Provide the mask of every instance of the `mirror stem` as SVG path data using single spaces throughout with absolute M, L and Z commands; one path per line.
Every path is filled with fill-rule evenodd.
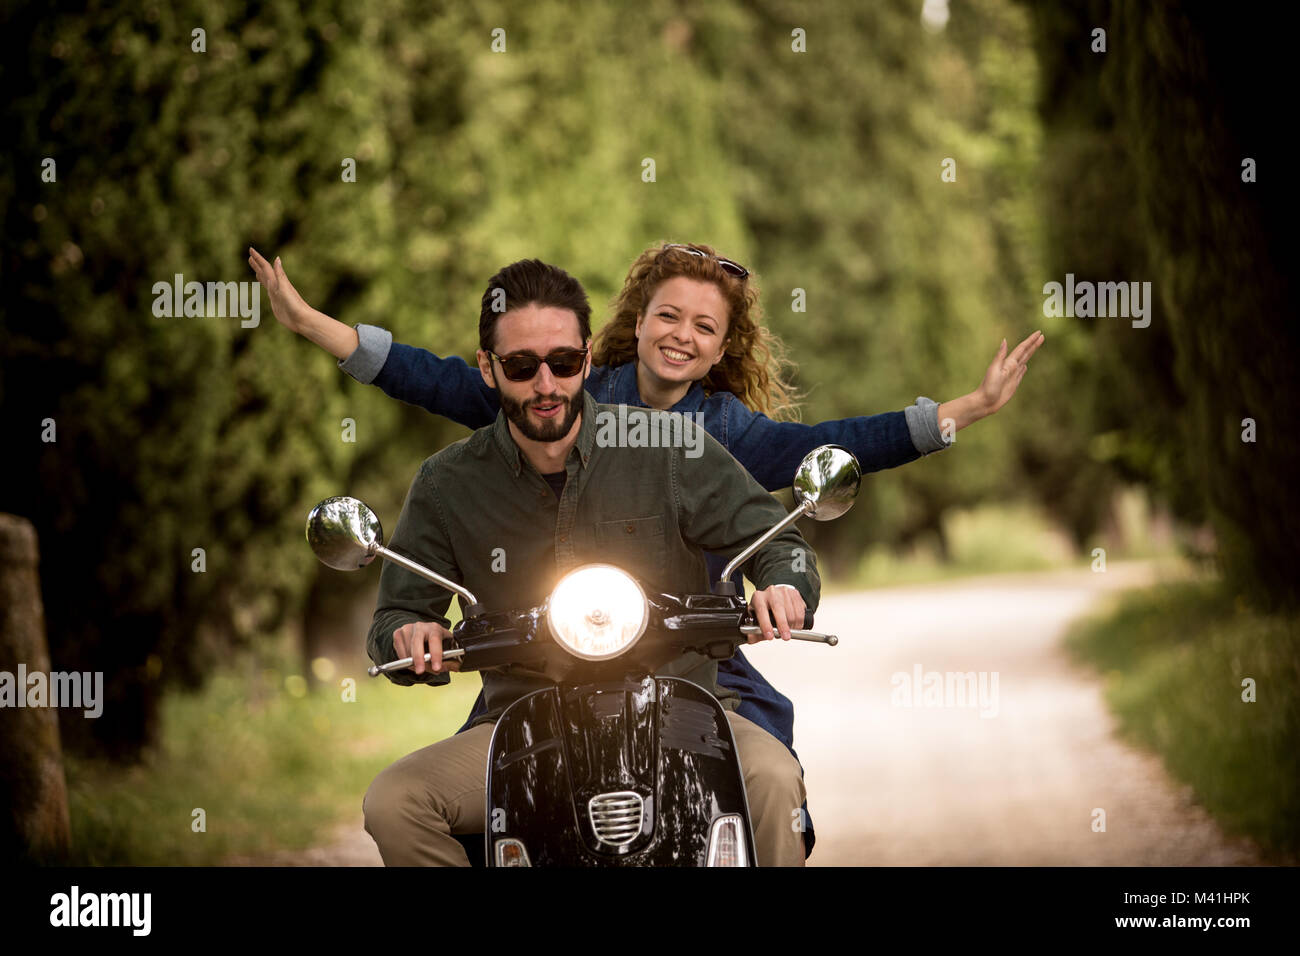
M 465 601 L 464 616 L 468 618 L 480 616 L 484 611 L 474 594 L 464 587 L 381 545 L 375 544 L 371 549 L 373 553 L 459 595 Z
M 793 510 L 784 518 L 732 559 L 723 570 L 720 581 L 714 586 L 714 594 L 735 596 L 735 586 L 730 580 L 736 569 L 765 544 L 788 526 L 810 513 L 815 504 L 810 501 L 805 501 Z

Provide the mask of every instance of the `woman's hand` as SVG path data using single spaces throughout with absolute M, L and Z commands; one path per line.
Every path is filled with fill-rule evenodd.
M 276 258 L 273 266 L 253 248 L 249 247 L 249 262 L 262 286 L 267 291 L 275 317 L 285 327 L 298 334 L 303 334 L 312 323 L 314 310 L 305 301 L 289 281 L 283 270 L 280 258 Z
M 1011 354 L 1007 356 L 1007 341 L 1003 340 L 979 387 L 969 394 L 939 405 L 937 411 L 939 425 L 947 440 L 952 441 L 948 431 L 959 430 L 997 411 L 1010 400 L 1027 370 L 1028 361 L 1045 340 L 1041 331 L 1036 331 L 1019 344 Z
M 285 274 L 279 257 L 271 264 L 250 246 L 248 260 L 260 283 L 267 291 L 275 318 L 286 328 L 316 343 L 340 359 L 346 359 L 358 346 L 357 334 L 354 329 L 311 307 L 296 290 Z
M 1007 355 L 1007 343 L 1004 339 L 977 392 L 987 410 L 985 414 L 993 414 L 1010 400 L 1027 370 L 1028 361 L 1046 339 L 1041 331 L 1036 331 L 1019 344 L 1011 354 Z

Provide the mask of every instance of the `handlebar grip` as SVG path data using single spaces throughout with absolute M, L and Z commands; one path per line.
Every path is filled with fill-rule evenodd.
M 814 612 L 806 607 L 801 628 L 804 630 L 812 630 L 814 626 Z M 751 607 L 745 617 L 744 623 L 751 624 L 758 624 Z M 769 614 L 769 622 L 774 623 Z

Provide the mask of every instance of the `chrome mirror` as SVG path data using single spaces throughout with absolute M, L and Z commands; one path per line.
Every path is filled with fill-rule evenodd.
M 368 506 L 358 499 L 340 496 L 324 499 L 311 511 L 307 519 L 306 536 L 309 544 L 319 559 L 329 567 L 339 570 L 355 570 L 367 566 L 379 552 L 383 539 L 382 527 L 378 518 Z
M 761 547 L 788 526 L 807 515 L 817 520 L 831 520 L 841 515 L 849 509 L 859 490 L 861 471 L 857 458 L 845 448 L 835 445 L 822 445 L 803 458 L 792 483 L 797 507 L 760 537 L 732 559 L 723 570 L 720 581 L 714 586 L 714 593 L 721 595 L 735 595 L 735 584 L 729 580 L 737 568 Z
M 809 453 L 800 464 L 792 484 L 794 495 L 805 513 L 816 520 L 823 521 L 837 518 L 850 508 L 859 491 L 861 479 L 861 469 L 856 457 L 845 448 L 835 445 L 823 445 Z
M 467 618 L 480 616 L 483 610 L 476 597 L 465 587 L 384 546 L 382 527 L 376 514 L 360 500 L 343 495 L 322 500 L 309 514 L 306 529 L 307 541 L 319 559 L 330 568 L 347 571 L 361 569 L 379 556 L 464 598 L 463 615 Z

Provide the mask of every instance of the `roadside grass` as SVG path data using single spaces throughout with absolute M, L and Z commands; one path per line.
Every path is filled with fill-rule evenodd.
M 937 541 L 922 541 L 902 553 L 879 545 L 866 549 L 856 566 L 831 567 L 825 576 L 828 588 L 850 590 L 937 582 L 978 575 L 1030 572 L 1090 566 L 1094 559 L 1093 548 L 1104 548 L 1107 561 L 1143 559 L 1179 563 L 1179 548 L 1171 533 L 1155 521 L 1145 493 L 1131 488 L 1116 497 L 1113 528 L 1089 541 L 1082 554 L 1042 507 L 1024 503 L 993 503 L 966 509 L 954 509 L 942 519 L 948 558 L 942 557 Z
M 455 675 L 445 687 L 398 687 L 384 678 L 370 679 L 358 668 L 354 702 L 343 701 L 342 678 L 310 689 L 303 674 L 248 664 L 216 675 L 197 693 L 170 692 L 163 701 L 161 744 L 140 764 L 126 769 L 70 756 L 65 758 L 73 839 L 71 865 L 211 865 L 234 856 L 259 856 L 280 849 L 298 849 L 320 843 L 331 828 L 358 815 L 364 794 L 374 776 L 397 758 L 456 732 L 481 686 L 477 675 Z M 196 808 L 204 811 L 206 832 L 195 832 Z
M 839 587 L 880 587 L 933 582 L 978 574 L 1039 571 L 1067 566 L 1075 560 L 1072 546 L 1036 510 L 1027 506 L 992 505 L 955 512 L 944 520 L 945 537 L 948 543 L 948 559 L 944 561 L 935 542 L 922 542 L 902 553 L 875 546 L 865 553 L 847 581 L 832 580 Z
M 1250 609 L 1218 581 L 1201 579 L 1121 595 L 1111 609 L 1077 623 L 1066 638 L 1069 651 L 1104 674 L 1107 700 L 1127 741 L 1160 754 L 1171 774 L 1192 787 L 1199 800 L 1228 831 L 1249 836 L 1276 862 L 1294 862 L 1300 852 L 1300 617 L 1262 614 Z M 1253 679 L 1257 702 L 1243 702 L 1244 680 Z

